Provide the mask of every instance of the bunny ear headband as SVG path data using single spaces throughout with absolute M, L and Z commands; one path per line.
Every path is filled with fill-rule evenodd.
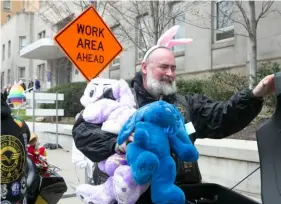
M 142 62 L 146 61 L 147 58 L 151 52 L 158 48 L 171 48 L 176 45 L 184 44 L 188 44 L 192 42 L 193 40 L 189 38 L 177 39 L 173 39 L 176 34 L 178 31 L 180 27 L 179 25 L 175 25 L 165 32 L 158 40 L 157 45 L 154 46 L 149 49 L 146 53 L 144 57 Z

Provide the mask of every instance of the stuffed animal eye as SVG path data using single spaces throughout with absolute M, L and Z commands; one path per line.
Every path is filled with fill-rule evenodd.
M 109 88 L 110 87 L 105 87 L 103 90 L 103 92 L 106 92 Z
M 94 94 L 94 90 L 91 90 L 89 95 L 91 98 Z

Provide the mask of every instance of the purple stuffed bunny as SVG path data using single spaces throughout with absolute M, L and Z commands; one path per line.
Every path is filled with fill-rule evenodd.
M 76 194 L 86 203 L 109 204 L 117 202 L 119 204 L 133 204 L 137 201 L 141 194 L 145 192 L 148 188 L 150 184 L 142 185 L 137 185 L 133 179 L 132 174 L 131 168 L 127 164 L 125 155 L 114 154 L 104 161 L 98 164 L 100 170 L 107 174 L 109 177 L 106 182 L 102 184 L 97 186 L 93 186 L 88 184 L 83 184 L 78 186 L 76 190 Z
M 113 133 L 118 134 L 122 127 L 129 118 L 136 110 L 135 108 L 136 104 L 132 93 L 126 81 L 122 79 L 118 81 L 114 80 L 111 85 L 111 87 L 106 88 L 112 88 L 113 95 L 116 100 L 106 99 L 107 98 L 99 99 L 101 95 L 96 96 L 95 93 L 103 94 L 99 91 L 97 91 L 91 96 L 98 99 L 88 104 L 83 112 L 83 117 L 85 121 L 90 122 L 96 124 L 102 124 L 101 130 Z M 104 86 L 100 86 L 100 90 Z M 99 85 L 95 88 L 98 89 Z M 100 79 L 98 83 L 101 83 Z
M 79 185 L 76 189 L 77 196 L 87 203 L 108 204 L 115 203 L 116 201 L 120 204 L 131 204 L 135 203 L 143 192 L 147 190 L 150 184 L 142 185 L 137 185 L 133 180 L 131 169 L 127 164 L 125 155 L 114 154 L 107 159 L 98 164 L 100 170 L 110 176 L 105 183 L 97 186 L 93 186 L 86 184 Z M 113 95 L 116 100 L 106 99 L 97 99 L 101 96 L 93 95 L 91 96 L 97 98 L 96 102 L 90 99 L 86 100 L 92 102 L 87 105 L 83 113 L 83 117 L 85 121 L 97 124 L 103 124 L 101 129 L 108 132 L 118 134 L 122 127 L 132 114 L 136 111 L 134 97 L 127 83 L 123 80 L 115 81 L 117 80 L 111 80 L 113 81 L 110 88 L 112 88 Z M 95 89 L 97 94 L 102 92 L 97 90 L 100 85 L 100 90 L 105 88 L 101 84 L 103 83 L 101 79 L 98 79 L 99 84 L 94 78 L 89 84 L 86 89 L 90 86 L 96 85 Z M 84 100 L 85 100 L 88 93 L 84 93 Z M 105 79 L 107 84 L 109 79 Z M 89 88 L 87 92 L 91 91 Z

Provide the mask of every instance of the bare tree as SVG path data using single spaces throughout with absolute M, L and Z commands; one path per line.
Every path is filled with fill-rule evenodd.
M 92 0 L 88 1 L 84 1 L 78 0 L 72 1 L 59 0 L 55 1 L 46 1 L 42 4 L 38 10 L 36 2 L 31 2 L 31 6 L 35 10 L 35 14 L 41 18 L 44 23 L 54 31 L 56 32 L 60 29 L 57 28 L 58 24 L 64 26 L 68 23 L 76 16 L 74 14 L 76 10 L 81 12 L 87 8 L 90 4 L 94 5 L 98 11 L 102 10 L 101 16 L 103 15 L 105 8 L 106 4 L 102 2 L 97 3 L 99 2 Z M 63 27 L 59 26 L 61 30 L 61 28 Z
M 249 42 L 250 46 L 249 53 L 250 58 L 249 61 L 249 88 L 252 88 L 253 86 L 257 81 L 257 26 L 261 18 L 265 18 L 270 12 L 270 9 L 273 4 L 274 1 L 266 1 L 262 2 L 262 7 L 260 13 L 259 13 L 256 18 L 256 10 L 255 1 L 249 1 L 247 2 L 249 7 L 249 13 L 247 16 L 246 10 L 243 6 L 242 2 L 240 1 L 235 1 L 236 5 L 239 9 L 243 17 L 244 21 L 240 21 L 240 24 L 247 30 L 249 37 Z
M 106 10 L 107 14 L 114 20 L 118 28 L 117 37 L 121 38 L 125 41 L 130 42 L 131 46 L 135 47 L 142 52 L 142 54 L 152 46 L 156 44 L 159 38 L 168 27 L 170 27 L 174 20 L 184 15 L 188 10 L 192 8 L 193 2 L 183 1 L 162 1 L 158 0 L 150 1 L 136 1 L 131 0 L 127 1 L 107 1 L 108 5 Z
M 225 27 L 225 24 L 230 22 L 240 24 L 245 28 L 249 42 L 248 57 L 249 84 L 249 88 L 252 88 L 257 81 L 257 27 L 260 19 L 265 18 L 270 13 L 277 10 L 271 10 L 272 4 L 273 6 L 274 1 L 263 1 L 260 12 L 256 14 L 257 8 L 256 10 L 256 5 L 255 1 L 232 1 L 232 5 L 232 9 L 229 9 L 229 4 L 227 10 L 223 6 L 221 7 L 217 6 L 217 9 L 220 14 L 220 19 L 216 22 L 219 23 L 218 27 Z M 231 1 L 222 1 L 225 5 L 231 3 Z M 219 18 L 218 16 L 213 16 L 211 17 Z

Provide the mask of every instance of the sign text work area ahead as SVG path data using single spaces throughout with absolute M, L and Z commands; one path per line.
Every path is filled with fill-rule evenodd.
M 93 6 L 90 6 L 84 11 L 75 19 L 56 35 L 54 39 L 63 50 L 68 57 L 75 65 L 80 71 L 88 81 L 89 81 L 97 76 L 106 68 L 108 64 L 112 62 L 116 56 L 120 54 L 123 48 L 99 15 L 96 11 Z

